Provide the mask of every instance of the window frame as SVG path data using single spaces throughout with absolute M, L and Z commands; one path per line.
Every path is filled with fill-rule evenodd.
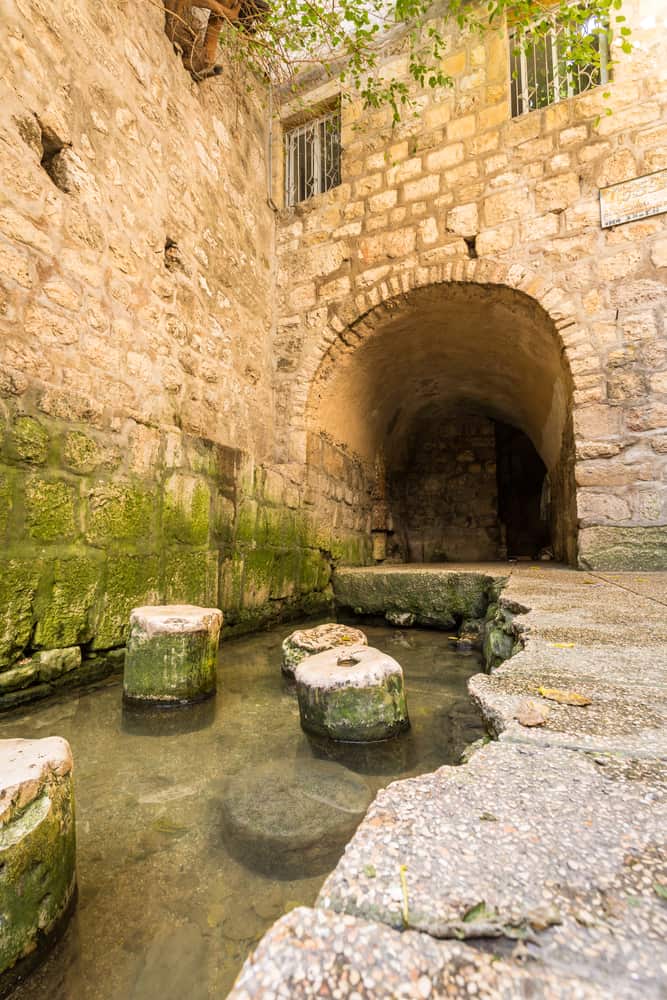
M 593 80 L 590 68 L 583 64 L 575 63 L 565 69 L 565 79 L 562 80 L 563 57 L 558 48 L 559 22 L 557 9 L 548 19 L 552 24 L 546 33 L 535 36 L 535 41 L 531 46 L 534 84 L 530 86 L 530 54 L 518 40 L 519 32 L 526 38 L 531 35 L 531 26 L 522 29 L 512 26 L 508 28 L 510 85 L 509 90 L 511 119 L 515 119 L 538 110 L 557 104 L 609 82 L 610 42 L 608 27 L 601 25 L 596 32 L 600 47 L 600 65 L 597 71 L 597 79 Z M 541 66 L 545 70 L 546 100 L 540 104 L 538 73 L 538 61 L 536 53 L 541 44 L 545 48 Z M 590 82 L 582 88 L 580 79 L 588 72 Z M 545 20 L 541 18 L 533 23 L 540 24 Z
M 286 124 L 283 129 L 284 171 L 284 204 L 290 209 L 332 189 L 341 184 L 341 116 L 339 101 L 335 105 L 325 109 L 319 108 L 316 113 L 291 124 Z M 335 125 L 331 132 L 333 139 L 330 147 L 325 130 Z M 332 147 L 335 154 L 332 163 L 328 163 L 328 153 Z M 301 174 L 302 165 L 300 156 L 302 147 L 304 156 L 303 170 L 311 172 Z M 299 142 L 303 138 L 303 148 Z M 310 169 L 307 163 L 310 157 Z

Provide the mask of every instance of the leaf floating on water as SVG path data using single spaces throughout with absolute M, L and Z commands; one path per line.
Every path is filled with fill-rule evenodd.
M 471 923 L 483 919 L 491 918 L 495 916 L 495 912 L 488 908 L 485 901 L 481 899 L 481 901 L 469 908 L 465 913 L 463 917 L 463 923 Z
M 539 687 L 538 692 L 543 698 L 562 704 L 574 706 L 586 706 L 592 704 L 591 699 L 576 692 L 557 689 Z
M 481 821 L 495 822 L 499 821 L 498 820 L 497 816 L 489 812 L 483 812 L 479 817 Z
M 553 642 L 548 644 L 550 647 L 557 648 L 567 649 L 575 647 L 575 643 L 571 642 Z

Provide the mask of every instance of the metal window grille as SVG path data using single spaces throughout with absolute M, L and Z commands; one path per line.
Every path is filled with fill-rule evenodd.
M 511 115 L 515 117 L 577 95 L 596 86 L 607 82 L 609 77 L 608 68 L 609 56 L 607 32 L 593 16 L 578 27 L 582 35 L 594 35 L 594 44 L 600 55 L 600 65 L 587 64 L 567 58 L 563 24 L 554 16 L 547 31 L 531 34 L 530 30 L 522 34 L 517 29 L 510 33 Z
M 291 129 L 285 135 L 285 182 L 286 204 L 290 207 L 313 196 L 324 192 L 340 184 L 340 112 L 336 110 L 323 116 Z

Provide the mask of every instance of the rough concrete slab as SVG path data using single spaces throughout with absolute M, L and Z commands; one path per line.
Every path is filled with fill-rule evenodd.
M 596 757 L 563 750 L 492 743 L 475 754 L 466 767 L 445 767 L 432 774 L 392 784 L 378 795 L 338 865 L 321 890 L 318 905 L 401 929 L 406 926 L 439 938 L 505 937 L 534 939 L 545 961 L 555 969 L 582 966 L 581 972 L 618 996 L 635 996 L 638 982 L 645 997 L 662 995 L 667 978 L 667 907 L 655 886 L 667 883 L 667 774 L 661 764 Z M 629 970 L 630 959 L 637 965 L 637 981 Z
M 328 911 L 298 908 L 279 920 L 268 933 L 242 970 L 228 1000 L 247 1000 L 251 998 L 297 1000 L 315 997 L 334 997 L 361 1000 L 380 997 L 395 1000 L 423 1000 L 440 997 L 506 1000 L 533 997 L 543 1000 L 601 1000 L 597 987 L 575 976 L 555 975 L 533 963 L 525 967 L 457 942 L 444 942 L 410 931 L 401 934 L 385 926 Z
M 526 647 L 490 675 L 476 675 L 468 685 L 493 733 L 506 740 L 663 758 L 667 757 L 667 608 L 660 603 L 662 591 L 667 587 L 667 574 L 616 574 L 610 582 L 595 575 L 550 567 L 514 567 L 500 600 L 529 609 L 516 620 Z M 523 697 L 539 697 L 539 687 L 573 690 L 591 699 L 591 705 L 581 708 L 548 702 L 549 715 L 544 726 L 528 729 L 514 719 Z M 630 591 L 629 587 L 645 587 L 646 593 Z

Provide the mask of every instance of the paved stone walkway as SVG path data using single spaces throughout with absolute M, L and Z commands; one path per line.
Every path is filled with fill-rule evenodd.
M 667 574 L 592 574 L 550 566 L 521 564 L 511 567 L 478 567 L 493 576 L 510 576 L 500 602 L 513 613 L 525 648 L 492 673 L 472 677 L 469 688 L 497 739 L 473 753 L 466 765 L 395 783 L 379 794 L 318 897 L 317 908 L 292 911 L 272 928 L 243 968 L 232 998 L 389 997 L 664 998 L 667 994 L 667 737 Z M 527 696 L 549 711 L 544 725 L 528 729 L 514 718 Z M 565 689 L 589 697 L 591 704 L 580 708 L 542 699 L 539 687 Z M 423 573 L 456 572 L 459 567 L 423 567 Z

